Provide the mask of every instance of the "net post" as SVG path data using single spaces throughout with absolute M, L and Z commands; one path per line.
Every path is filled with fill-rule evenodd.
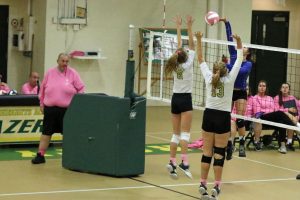
M 125 84 L 125 88 L 124 97 L 134 98 L 135 95 L 133 91 L 134 91 L 134 83 L 135 71 L 134 69 L 135 65 L 133 49 L 133 37 L 134 25 L 129 25 L 129 41 L 128 54 L 128 58 L 126 64 L 126 69 Z
M 153 53 L 153 46 L 154 34 L 151 30 L 149 36 L 150 37 L 149 46 L 148 62 L 147 79 L 147 98 L 150 98 L 151 96 L 151 88 L 152 72 L 152 64 L 153 56 L 152 51 Z

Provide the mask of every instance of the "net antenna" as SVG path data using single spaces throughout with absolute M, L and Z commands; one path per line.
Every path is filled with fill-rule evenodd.
M 163 5 L 163 28 L 165 28 L 165 23 L 166 19 L 165 21 L 166 17 L 166 0 L 163 0 L 164 4 Z
M 161 61 L 160 77 L 164 77 L 164 61 L 166 61 L 162 58 L 164 58 L 164 54 L 166 51 L 165 44 L 164 46 L 165 40 L 165 33 L 167 33 L 167 30 L 165 28 L 166 18 L 166 0 L 162 0 L 164 1 L 163 8 L 163 29 L 165 29 L 162 35 L 161 39 L 160 52 L 160 59 L 161 57 L 160 61 Z M 164 95 L 163 94 L 162 92 L 163 90 L 162 91 L 163 83 L 163 78 L 161 78 L 160 81 L 160 96 Z

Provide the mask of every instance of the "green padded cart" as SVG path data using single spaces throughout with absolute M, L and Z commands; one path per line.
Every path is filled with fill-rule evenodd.
M 146 106 L 146 99 L 143 97 L 136 97 L 132 106 L 129 98 L 121 98 L 98 94 L 79 94 L 74 96 L 70 106 L 67 111 L 64 118 L 63 143 L 63 148 L 62 163 L 63 167 L 72 170 L 85 172 L 96 173 L 118 177 L 133 176 L 139 175 L 144 173 L 145 159 L 145 128 Z

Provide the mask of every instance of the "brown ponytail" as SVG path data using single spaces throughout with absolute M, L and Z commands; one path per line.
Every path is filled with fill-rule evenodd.
M 188 54 L 187 53 L 183 48 L 178 48 L 175 53 L 167 60 L 166 65 L 165 71 L 166 75 L 170 74 L 178 68 L 179 64 L 181 64 L 186 62 L 188 58 Z

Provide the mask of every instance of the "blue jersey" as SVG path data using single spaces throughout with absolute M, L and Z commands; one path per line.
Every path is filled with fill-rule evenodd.
M 250 61 L 243 61 L 239 72 L 235 82 L 234 84 L 234 88 L 244 90 L 246 90 L 247 86 L 247 80 L 250 73 L 251 72 L 252 64 Z M 229 45 L 228 44 L 228 48 L 230 56 L 230 63 L 226 65 L 230 72 L 237 58 L 237 52 L 235 48 L 235 46 Z M 229 41 L 233 41 L 232 34 L 231 26 L 228 20 L 225 24 L 227 40 Z

